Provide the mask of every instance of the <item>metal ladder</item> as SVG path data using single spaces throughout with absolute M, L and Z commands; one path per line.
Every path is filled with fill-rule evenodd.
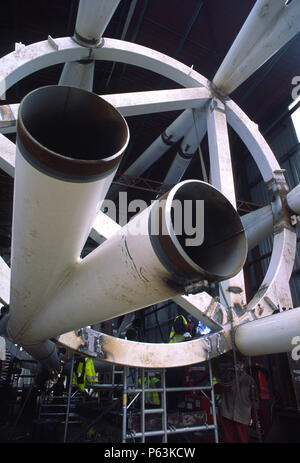
M 142 367 L 140 376 L 141 382 L 141 387 L 128 387 L 128 367 L 124 367 L 123 386 L 123 415 L 122 438 L 122 443 L 126 442 L 128 438 L 140 438 L 143 443 L 145 442 L 145 438 L 149 435 L 155 435 L 151 433 L 153 432 L 145 431 L 145 427 L 146 415 L 153 414 L 161 414 L 162 418 L 162 430 L 158 431 L 163 437 L 163 442 L 167 442 L 167 421 L 166 398 L 165 369 L 154 371 L 160 371 L 162 388 L 155 388 L 145 387 L 145 369 Z M 127 433 L 127 412 L 139 396 L 141 400 L 141 410 L 140 417 L 141 433 Z M 146 408 L 145 405 L 146 394 L 152 392 L 161 392 L 161 408 Z M 128 405 L 128 394 L 134 394 L 133 398 Z M 147 384 L 149 384 L 149 370 L 147 370 Z M 137 376 L 137 368 L 136 370 L 136 378 Z
M 208 360 L 210 386 L 196 386 L 169 388 L 166 387 L 165 369 L 154 371 L 160 371 L 161 377 L 161 388 L 153 388 L 145 387 L 145 369 L 141 371 L 141 388 L 132 388 L 128 387 L 128 367 L 124 367 L 123 384 L 123 411 L 122 434 L 122 442 L 124 443 L 129 439 L 140 439 L 144 443 L 146 437 L 155 436 L 162 436 L 162 443 L 168 443 L 168 434 L 176 434 L 199 431 L 214 431 L 215 442 L 219 443 L 214 388 L 211 361 Z M 169 427 L 167 423 L 166 394 L 173 391 L 192 391 L 190 390 L 210 391 L 211 395 L 210 403 L 212 407 L 213 425 L 192 426 L 179 428 Z M 141 432 L 127 432 L 127 413 L 131 406 L 141 394 Z M 145 431 L 145 418 L 147 414 L 158 414 L 159 412 L 162 416 L 162 429 L 154 431 Z M 161 393 L 161 408 L 149 409 L 145 408 L 145 393 L 156 392 Z M 128 393 L 134 393 L 136 394 L 128 405 Z
M 49 422 L 54 421 L 58 422 L 60 424 L 64 424 L 64 433 L 63 442 L 65 443 L 67 439 L 68 426 L 72 424 L 81 424 L 82 422 L 77 413 L 75 413 L 74 409 L 77 403 L 81 401 L 81 397 L 78 391 L 72 393 L 72 384 L 74 361 L 74 357 L 72 357 L 69 385 L 69 389 L 65 395 L 59 396 L 51 396 L 44 392 L 40 395 L 40 402 L 37 422 L 40 422 L 44 420 Z M 59 399 L 62 403 L 55 403 L 53 399 Z

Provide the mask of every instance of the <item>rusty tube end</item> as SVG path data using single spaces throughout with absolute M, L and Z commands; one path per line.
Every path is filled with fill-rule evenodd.
M 201 181 L 193 180 L 188 180 L 178 184 L 161 198 L 152 208 L 149 221 L 149 232 L 153 247 L 158 257 L 167 269 L 174 274 L 189 280 L 202 279 L 218 282 L 230 278 L 239 272 L 246 260 L 248 247 L 245 232 L 240 218 L 237 212 L 225 196 L 211 185 Z M 190 234 L 193 228 L 195 230 L 194 235 Z
M 75 87 L 61 86 L 44 86 L 27 94 L 20 104 L 17 131 L 17 143 L 22 156 L 37 169 L 48 175 L 67 181 L 94 181 L 106 176 L 118 167 L 129 140 L 129 130 L 126 122 L 122 115 L 110 104 L 96 94 Z

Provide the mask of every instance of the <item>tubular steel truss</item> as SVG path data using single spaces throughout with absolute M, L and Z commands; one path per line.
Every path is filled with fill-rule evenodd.
M 174 59 L 157 51 L 132 43 L 104 37 L 94 43 L 83 40 L 82 35 L 75 31 L 75 38 L 53 38 L 26 46 L 17 46 L 16 50 L 0 59 L 0 94 L 27 76 L 41 69 L 61 63 L 72 63 L 85 60 L 112 61 L 141 67 L 166 77 L 181 85 L 183 89 L 131 93 L 101 96 L 113 105 L 126 117 L 164 111 L 180 110 L 189 112 L 192 126 L 192 110 L 200 108 L 207 128 L 212 177 L 210 182 L 223 193 L 235 207 L 241 208 L 241 203 L 235 197 L 227 124 L 231 126 L 247 147 L 258 167 L 269 192 L 273 215 L 274 244 L 270 264 L 262 284 L 253 298 L 246 303 L 244 280 L 242 272 L 220 285 L 225 296 L 221 302 L 217 302 L 206 292 L 177 296 L 174 301 L 200 320 L 212 327 L 213 332 L 205 337 L 181 344 L 157 344 L 133 342 L 109 336 L 88 328 L 60 335 L 57 342 L 79 352 L 118 364 L 146 368 L 163 368 L 198 363 L 225 353 L 233 347 L 233 332 L 239 325 L 272 315 L 277 308 L 292 307 L 289 281 L 295 260 L 296 246 L 295 226 L 291 225 L 291 213 L 287 210 L 284 200 L 289 190 L 283 171 L 258 128 L 228 96 L 232 89 L 239 85 L 263 63 L 266 57 L 259 57 L 255 60 L 246 61 L 244 46 L 249 31 L 245 28 L 235 46 L 237 60 L 236 69 L 242 68 L 241 62 L 247 70 L 246 75 L 229 75 L 226 71 L 230 57 L 224 62 L 217 75 L 217 81 L 212 83 L 193 69 Z M 90 235 L 100 243 L 120 228 L 100 211 Z M 0 167 L 10 175 L 14 175 L 15 145 L 0 134 Z M 7 105 L 0 108 L 0 128 L 3 133 L 15 132 L 18 105 Z M 115 179 L 115 183 L 134 184 L 135 188 L 148 188 L 160 194 L 166 186 L 147 179 L 123 175 Z M 1 259 L 0 296 L 9 304 L 9 290 L 10 270 Z M 253 15 L 265 3 L 259 0 L 255 6 Z M 118 2 L 114 2 L 108 17 L 112 16 Z M 81 7 L 94 4 L 81 0 Z M 275 0 L 274 8 L 285 2 Z M 277 39 L 277 49 L 284 45 Z M 265 17 L 265 25 L 273 11 Z M 217 90 L 219 82 L 224 93 Z M 110 1 L 102 1 L 107 8 Z M 254 48 L 259 49 L 257 43 Z

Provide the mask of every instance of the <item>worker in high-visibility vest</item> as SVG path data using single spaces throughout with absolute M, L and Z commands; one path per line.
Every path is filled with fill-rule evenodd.
M 188 322 L 186 318 L 182 315 L 179 315 L 175 317 L 173 325 L 170 334 L 169 339 L 169 343 L 175 343 L 184 341 L 192 338 L 192 337 L 190 333 L 190 327 Z
M 159 406 L 160 404 L 160 393 L 156 391 L 154 391 L 149 393 L 149 403 L 154 406 Z M 155 376 L 154 376 L 150 379 L 149 383 L 149 387 L 155 389 L 155 388 L 159 388 L 161 386 L 160 381 L 160 379 Z
M 155 391 L 151 392 L 145 392 L 145 404 L 157 406 L 160 405 L 160 396 L 159 392 Z M 144 379 L 144 387 L 148 389 L 148 388 L 152 388 L 154 389 L 160 387 L 160 380 L 155 376 L 154 376 L 148 380 L 148 378 L 145 374 Z M 141 379 L 139 376 L 138 381 L 139 386 L 141 386 Z
M 192 333 L 194 329 L 194 326 L 189 316 L 187 320 L 183 315 L 179 315 L 175 317 L 171 330 L 169 338 L 169 343 L 174 343 L 183 342 L 192 339 Z M 167 387 L 182 387 L 184 380 L 184 369 L 181 367 L 177 367 L 168 369 L 166 373 L 166 383 Z M 184 399 L 184 394 L 180 391 L 176 392 L 169 392 L 167 396 L 167 406 L 169 412 L 177 410 L 178 406 Z
M 148 379 L 146 375 L 144 377 L 144 388 L 148 388 Z M 147 392 L 145 392 L 145 404 L 148 404 L 149 402 L 149 393 Z M 139 376 L 138 380 L 138 384 L 141 389 L 141 379 Z
M 73 381 L 83 393 L 87 387 L 91 384 L 97 382 L 97 378 L 93 361 L 91 358 L 85 357 L 84 359 L 76 362 L 74 368 L 73 377 Z

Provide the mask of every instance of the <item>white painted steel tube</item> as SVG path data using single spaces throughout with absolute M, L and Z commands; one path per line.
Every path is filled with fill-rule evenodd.
M 11 276 L 10 316 L 7 328 L 9 337 L 26 348 L 31 342 L 24 334 L 41 309 L 69 275 L 70 267 L 78 261 L 83 247 L 90 232 L 94 220 L 108 189 L 129 140 L 128 127 L 124 119 L 116 109 L 96 95 L 74 87 L 50 86 L 38 89 L 28 94 L 21 103 L 19 111 L 14 193 Z
M 273 232 L 273 218 L 272 207 L 269 205 L 262 208 L 260 208 L 252 212 L 241 217 L 242 224 L 243 224 L 248 242 L 248 249 L 251 250 L 267 237 Z
M 206 279 L 221 280 L 238 272 L 244 263 L 247 252 L 246 238 L 237 212 L 226 198 L 211 185 L 198 181 L 188 180 L 177 185 L 168 193 L 132 219 L 129 223 L 81 261 L 73 265 L 57 289 L 56 294 L 27 328 L 26 336 L 36 342 L 72 330 L 113 318 L 173 297 L 182 292 L 183 285 L 193 280 Z M 198 199 L 204 200 L 204 241 L 202 245 L 192 246 L 187 241 L 186 228 L 178 229 L 178 217 L 181 225 L 181 216 L 172 216 L 172 207 L 178 202 L 183 205 L 183 214 L 186 208 L 199 206 Z M 190 200 L 188 205 L 184 200 Z
M 272 233 L 273 233 L 273 214 L 271 205 L 268 205 L 241 217 L 241 219 L 246 235 L 248 242 L 248 249 L 251 250 Z M 291 211 L 297 214 L 300 214 L 300 184 L 287 194 L 286 201 L 287 206 L 289 207 Z
M 299 184 L 292 190 L 287 194 L 287 204 L 288 206 L 294 213 L 299 214 L 300 214 L 300 184 Z
M 101 37 L 110 21 L 120 1 L 121 0 L 80 0 L 75 27 L 74 39 L 79 43 L 85 46 L 96 46 L 99 44 Z
M 124 174 L 131 176 L 140 176 L 145 172 L 157 161 L 181 138 L 187 133 L 193 123 L 193 117 L 192 110 L 188 109 L 180 114 L 166 129 L 126 170 Z M 109 195 L 113 199 L 121 188 L 118 184 L 113 184 L 110 189 Z M 195 111 L 195 118 L 198 118 L 198 111 Z
M 99 0 L 81 0 L 79 4 L 75 28 L 74 39 L 79 43 L 87 47 L 98 45 L 102 35 L 107 26 L 119 3 L 119 0 L 102 0 L 100 3 Z M 93 85 L 95 61 L 91 60 L 66 62 L 59 82 L 59 85 L 73 86 L 87 90 L 92 91 Z
M 172 185 L 177 183 L 181 180 L 192 159 L 206 132 L 206 118 L 204 117 L 200 118 L 198 114 L 197 121 L 197 125 L 192 122 L 192 126 L 191 128 L 184 138 L 181 144 L 180 148 L 173 161 L 164 180 L 164 183 Z
M 81 88 L 88 91 L 93 91 L 93 85 L 94 73 L 95 61 L 85 60 L 87 61 L 81 61 L 67 62 L 64 66 L 64 68 L 59 81 L 59 85 L 72 86 L 76 87 Z
M 298 0 L 290 2 L 283 0 L 274 0 L 270 1 L 262 0 L 258 0 L 254 6 L 213 79 L 213 83 L 218 89 L 226 94 L 230 94 L 259 68 L 273 55 L 289 41 L 300 29 L 300 4 Z
M 243 354 L 247 356 L 265 355 L 292 351 L 296 344 L 300 343 L 300 307 L 289 310 L 240 325 L 236 329 L 234 335 L 235 344 L 238 350 Z
M 128 175 L 139 176 L 145 172 L 152 165 L 174 144 L 187 133 L 193 123 L 192 110 L 189 109 L 180 114 L 180 116 L 172 122 L 169 127 L 165 130 L 163 134 L 158 137 L 137 159 L 124 173 Z M 198 121 L 199 114 L 198 111 L 195 111 L 195 117 Z
M 181 149 L 176 155 L 173 161 L 163 182 L 164 184 L 171 185 L 176 184 L 181 180 L 187 169 L 192 159 L 195 152 L 183 154 Z

